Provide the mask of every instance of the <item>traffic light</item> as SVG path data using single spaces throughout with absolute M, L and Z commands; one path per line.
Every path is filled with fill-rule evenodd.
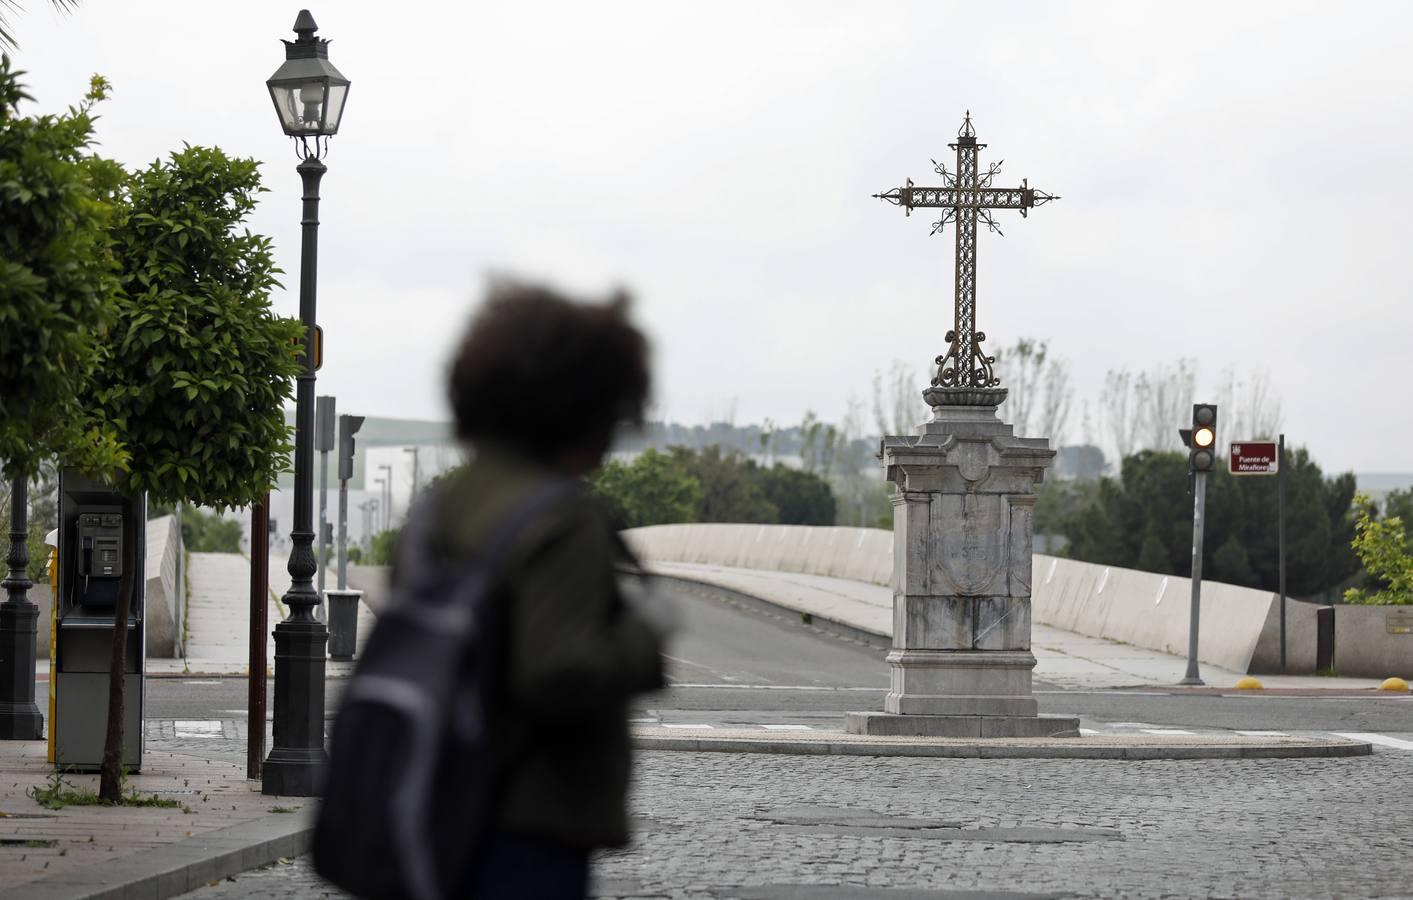
M 1216 462 L 1216 430 L 1217 408 L 1215 404 L 1193 404 L 1192 425 L 1189 442 L 1189 467 L 1192 472 L 1209 472 L 1214 469 Z
M 339 426 L 338 469 L 338 477 L 340 481 L 347 481 L 353 477 L 354 447 L 354 436 L 359 430 L 364 422 L 364 416 L 340 415 L 338 419 Z

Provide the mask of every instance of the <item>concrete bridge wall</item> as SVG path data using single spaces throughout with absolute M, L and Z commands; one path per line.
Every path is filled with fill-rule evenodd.
M 815 574 L 889 586 L 891 582 L 893 533 L 877 529 L 768 525 L 693 524 L 654 526 L 624 531 L 626 540 L 643 559 Z M 1035 554 L 1033 567 L 1032 614 L 1036 622 L 1185 657 L 1187 649 L 1191 583 L 1188 579 Z M 1275 672 L 1279 657 L 1278 598 L 1273 593 L 1204 580 L 1198 658 L 1238 672 Z M 1375 677 L 1413 674 L 1413 634 L 1388 633 L 1385 609 L 1342 606 L 1336 612 L 1336 668 L 1341 675 Z M 1291 673 L 1312 673 L 1315 666 L 1315 604 L 1287 600 L 1288 665 Z

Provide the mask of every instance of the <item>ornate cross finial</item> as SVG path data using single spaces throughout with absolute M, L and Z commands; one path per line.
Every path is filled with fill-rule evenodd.
M 969 110 L 966 110 L 964 121 L 958 133 L 958 137 L 975 138 L 975 134 Z
M 1004 161 L 990 164 L 985 172 L 978 173 L 978 151 L 987 145 L 978 143 L 968 109 L 956 142 L 949 145 L 956 152 L 955 171 L 948 171 L 945 164 L 934 161 L 934 171 L 943 178 L 943 187 L 916 187 L 909 178 L 904 186 L 873 196 L 904 208 L 909 216 L 913 208 L 940 208 L 943 212 L 931 231 L 936 234 L 950 223 L 955 223 L 955 307 L 954 328 L 946 333 L 947 351 L 936 358 L 938 371 L 932 382 L 935 388 L 956 389 L 976 388 L 989 389 L 999 386 L 993 367 L 995 359 L 980 348 L 986 334 L 976 329 L 976 238 L 978 221 L 997 234 L 1003 233 L 990 212 L 995 209 L 1016 209 L 1025 217 L 1030 209 L 1060 198 L 1030 187 L 1025 179 L 1019 188 L 993 188 L 992 182 Z

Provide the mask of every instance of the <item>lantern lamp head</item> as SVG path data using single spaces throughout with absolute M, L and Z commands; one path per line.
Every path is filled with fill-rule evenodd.
M 315 37 L 317 27 L 309 10 L 301 10 L 293 28 L 298 36 L 296 41 L 283 41 L 286 48 L 286 60 L 266 83 L 285 134 L 301 139 L 301 146 L 307 146 L 307 138 L 315 138 L 316 156 L 320 139 L 337 134 L 350 83 L 328 60 L 328 40 Z

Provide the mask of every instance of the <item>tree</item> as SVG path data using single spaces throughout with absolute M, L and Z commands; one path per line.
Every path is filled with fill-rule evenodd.
M 1377 520 L 1372 504 L 1366 495 L 1358 495 L 1354 501 L 1360 510 L 1355 526 L 1356 535 L 1352 543 L 1353 549 L 1363 564 L 1365 571 L 1375 582 L 1375 588 L 1351 588 L 1345 592 L 1344 597 L 1348 603 L 1379 605 L 1413 605 L 1413 554 L 1409 553 L 1408 542 L 1403 519 L 1396 515 Z
M 235 553 L 240 552 L 244 531 L 239 521 L 224 518 L 191 506 L 183 506 L 181 518 L 181 528 L 184 547 L 191 552 L 212 552 Z
M 1135 412 L 1133 394 L 1133 377 L 1126 369 L 1107 371 L 1099 402 L 1100 417 L 1118 458 L 1125 459 L 1141 449 L 1138 443 L 1138 418 Z
M 1064 554 L 1084 561 L 1187 576 L 1191 566 L 1192 506 L 1185 454 L 1145 450 L 1123 460 L 1119 478 L 1101 478 L 1074 508 L 1054 517 L 1068 541 Z M 1314 597 L 1337 590 L 1359 570 L 1359 563 L 1349 546 L 1353 533 L 1353 475 L 1347 474 L 1327 479 L 1302 447 L 1287 454 L 1287 581 L 1291 594 Z M 1209 476 L 1203 564 L 1207 578 L 1270 590 L 1278 589 L 1277 486 L 1274 478 L 1236 477 L 1220 470 Z M 1039 523 L 1046 494 L 1056 488 L 1046 484 L 1036 510 Z
M 1223 383 L 1216 392 L 1225 432 L 1233 440 L 1275 439 L 1280 432 L 1282 420 L 1282 403 L 1271 384 L 1268 371 L 1253 370 L 1240 379 L 1230 368 L 1224 374 Z
M 17 0 L 0 0 L 0 49 L 5 47 L 16 49 L 18 44 L 11 30 L 5 14 L 6 10 L 18 12 L 23 8 Z M 53 7 L 60 11 L 66 11 L 77 7 L 77 0 L 51 0 Z
M 918 383 L 914 370 L 901 360 L 894 360 L 886 378 L 881 371 L 875 371 L 873 382 L 873 411 L 875 424 L 880 436 L 912 433 L 927 417 L 927 408 L 922 399 L 922 386 Z
M 1047 437 L 1055 447 L 1063 441 L 1073 396 L 1067 363 L 1050 355 L 1047 342 L 1021 338 L 1016 343 L 997 352 L 995 368 L 1003 386 L 1009 389 L 1006 404 L 1006 415 L 1019 435 Z
M 369 564 L 385 566 L 393 564 L 400 531 L 400 527 L 377 532 L 371 540 L 369 558 Z
M 778 510 L 764 494 L 759 476 L 760 468 L 755 462 L 734 451 L 723 451 L 720 446 L 713 445 L 697 453 L 679 447 L 671 448 L 670 455 L 700 484 L 701 496 L 694 519 L 701 522 L 756 523 L 774 523 L 778 521 Z
M 128 494 L 146 491 L 153 502 L 189 502 L 220 509 L 259 502 L 287 465 L 291 446 L 282 411 L 300 367 L 294 349 L 304 332 L 298 321 L 273 315 L 268 292 L 276 284 L 269 239 L 241 228 L 262 190 L 255 160 L 230 158 L 219 149 L 190 146 L 131 175 L 124 187 L 124 209 L 113 233 L 122 287 L 116 323 L 99 349 L 100 367 L 95 376 L 94 405 L 102 419 L 132 450 L 128 467 L 115 486 Z M 124 671 L 129 594 L 124 591 L 116 605 L 106 744 L 101 768 L 100 797 L 116 802 L 120 791 Z
M 272 489 L 292 450 L 282 408 L 293 397 L 293 380 L 300 370 L 296 352 L 304 331 L 298 319 L 276 317 L 269 306 L 269 291 L 277 285 L 269 238 L 236 230 L 254 209 L 261 185 L 256 161 L 229 157 L 219 149 L 190 146 L 134 174 L 128 182 L 126 215 L 114 234 L 124 290 L 118 304 L 118 321 L 103 349 L 95 398 L 104 418 L 135 452 L 133 463 L 119 480 L 118 488 L 132 494 L 146 490 L 154 500 L 184 501 L 221 510 L 257 503 Z
M 631 463 L 609 460 L 591 479 L 592 490 L 605 501 L 619 526 L 625 528 L 693 521 L 702 494 L 700 485 L 680 458 L 648 448 Z
M 117 210 L 115 202 L 122 175 L 118 165 L 91 155 L 88 150 L 93 140 L 94 106 L 108 95 L 108 83 L 95 75 L 84 101 L 61 116 L 20 117 L 19 103 L 32 99 L 22 89 L 8 56 L 0 56 L 0 456 L 7 479 L 34 476 L 42 462 L 58 452 L 69 462 L 97 472 L 116 470 L 126 459 L 114 436 L 98 427 L 91 414 L 90 380 L 98 362 L 98 347 L 114 314 L 118 283 L 108 231 Z
M 769 503 L 775 507 L 777 521 L 782 524 L 803 525 L 834 525 L 836 520 L 836 500 L 829 483 L 812 472 L 797 470 L 777 463 L 773 468 L 759 470 L 762 492 Z

